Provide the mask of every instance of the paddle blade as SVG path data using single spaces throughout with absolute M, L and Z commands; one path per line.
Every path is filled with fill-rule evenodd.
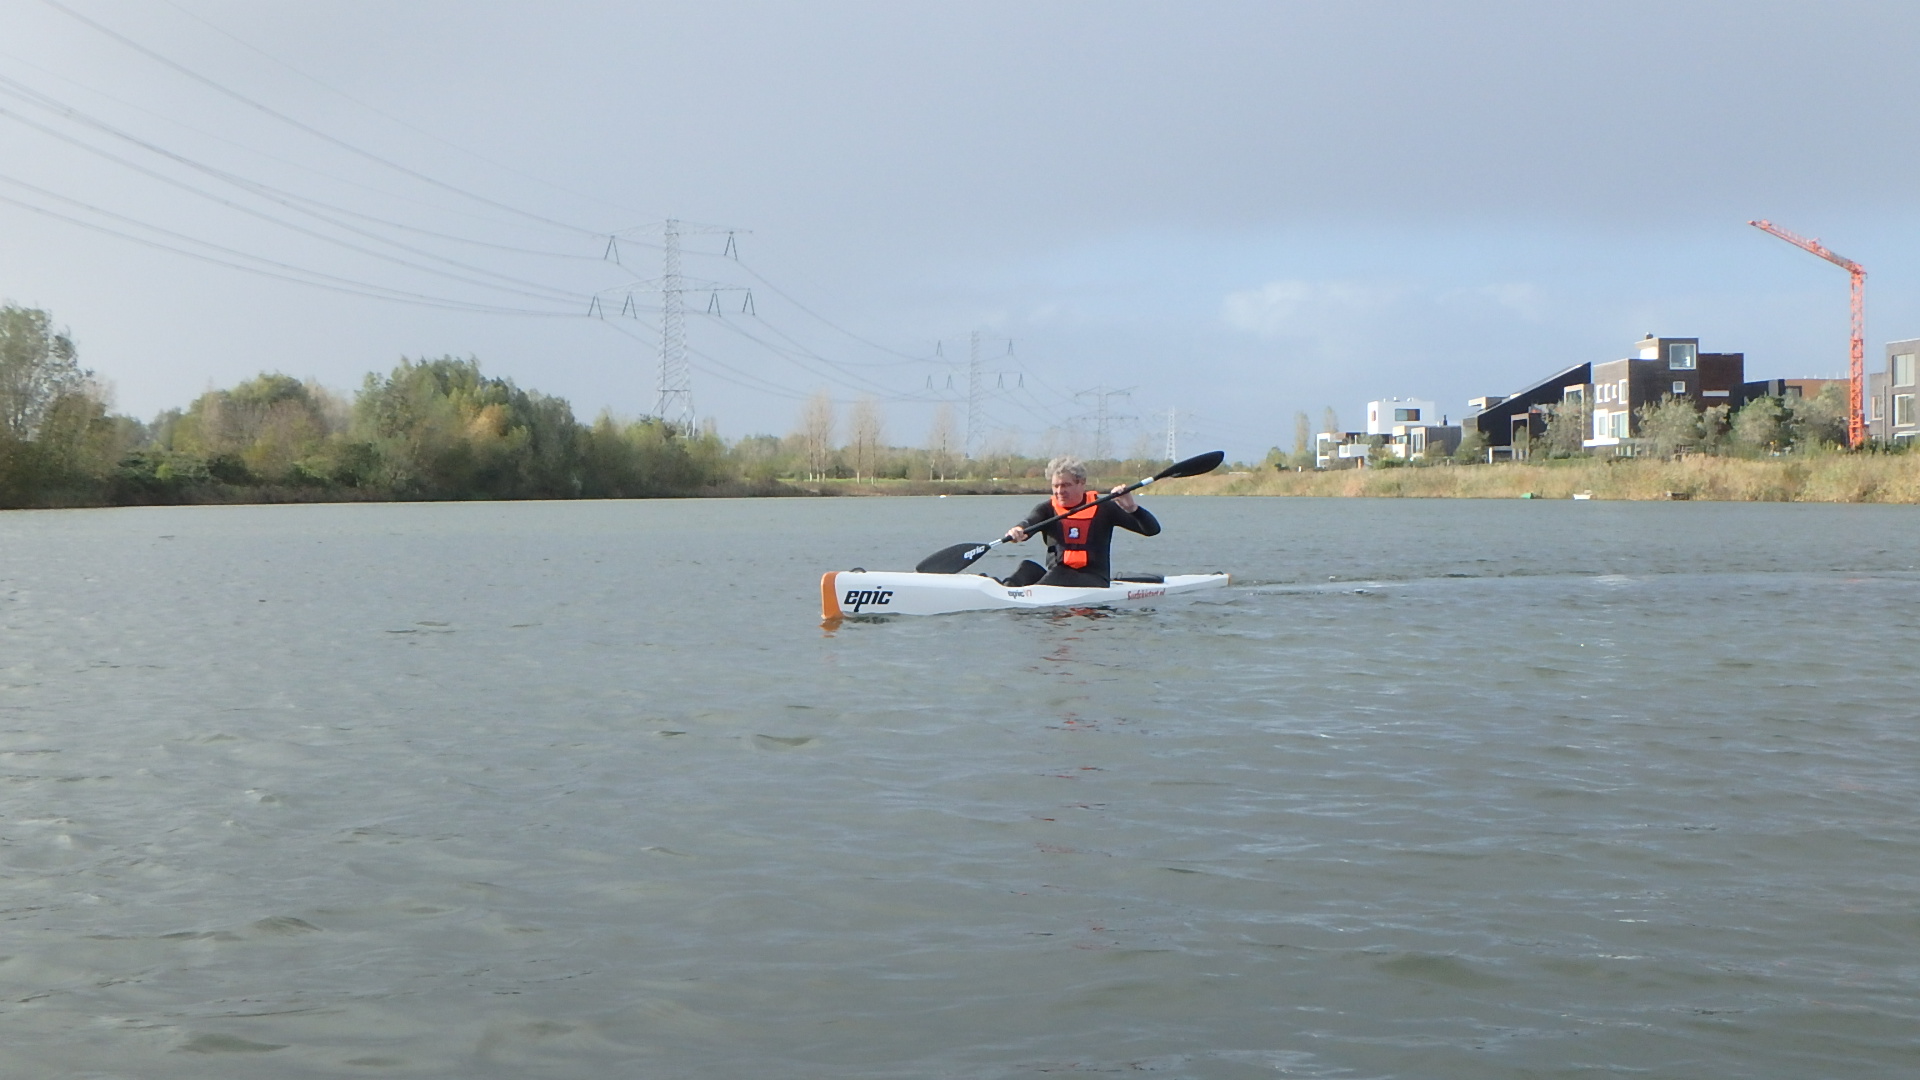
M 936 574 L 953 574 L 965 571 L 990 550 L 993 545 L 986 543 L 960 543 L 944 549 L 929 556 L 914 567 L 917 573 Z
M 1190 458 L 1172 465 L 1156 475 L 1155 479 L 1187 477 L 1201 475 L 1212 471 L 1224 461 L 1224 451 L 1217 450 Z

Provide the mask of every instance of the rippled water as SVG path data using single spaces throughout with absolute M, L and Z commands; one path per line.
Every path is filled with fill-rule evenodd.
M 834 500 L 154 509 L 0 514 L 0 1074 L 9 1077 L 1015 1077 L 1142 1072 L 1173 1077 L 1878 1077 L 1920 1072 L 1919 508 L 1769 505 L 1161 499 L 1162 537 L 1120 539 L 1122 569 L 1234 571 L 1234 589 L 1108 617 L 997 613 L 819 626 L 816 579 L 826 568 L 903 568 L 940 546 L 994 536 L 1030 499 Z

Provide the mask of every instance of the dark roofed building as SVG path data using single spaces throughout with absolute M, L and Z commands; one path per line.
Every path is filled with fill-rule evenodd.
M 1490 455 L 1512 454 L 1517 443 L 1522 447 L 1545 434 L 1547 409 L 1561 403 L 1570 387 L 1585 387 L 1591 379 L 1591 364 L 1581 362 L 1503 399 L 1478 398 L 1469 403 L 1485 406 L 1462 420 L 1463 427 L 1480 431 L 1490 449 Z

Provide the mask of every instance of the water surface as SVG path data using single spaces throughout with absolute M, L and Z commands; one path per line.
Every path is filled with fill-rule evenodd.
M 1016 1077 L 1144 1072 L 1172 1077 L 1870 1077 L 1920 1070 L 1920 739 L 1915 723 L 1920 507 L 1158 498 L 1163 536 L 1119 539 L 1122 569 L 1233 571 L 1236 587 L 1158 608 L 1090 617 L 1007 612 L 819 626 L 817 579 L 826 568 L 903 568 L 946 544 L 993 537 L 1032 500 L 989 498 L 187 508 L 0 514 L 0 1075 L 12 1077 Z

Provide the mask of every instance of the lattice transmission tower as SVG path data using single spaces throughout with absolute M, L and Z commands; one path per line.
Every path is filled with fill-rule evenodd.
M 982 334 L 976 330 L 970 334 L 965 386 L 963 452 L 965 457 L 972 458 L 987 421 L 985 403 L 992 395 L 1007 391 L 1024 389 L 1024 372 L 1016 370 L 988 370 L 982 357 Z M 944 388 L 936 384 L 933 376 L 928 376 L 925 389 L 938 392 Z M 945 377 L 944 391 L 957 391 L 952 374 Z M 1013 356 L 1013 341 L 1006 340 L 1006 357 Z M 944 359 L 944 348 L 936 342 L 936 359 Z
M 1095 441 L 1092 456 L 1094 460 L 1110 459 L 1109 427 L 1114 422 L 1138 420 L 1138 416 L 1113 414 L 1109 402 L 1114 398 L 1129 398 L 1134 388 L 1116 389 L 1097 387 L 1075 394 L 1076 399 L 1092 399 L 1095 403 L 1093 413 L 1076 416 L 1075 420 L 1092 420 L 1095 424 Z
M 735 236 L 745 231 L 722 226 L 698 224 L 670 218 L 656 226 L 644 226 L 623 235 L 660 231 L 663 269 L 659 277 L 632 282 L 622 288 L 628 293 L 620 311 L 637 317 L 639 309 L 632 296 L 635 290 L 658 291 L 660 298 L 660 330 L 659 371 L 655 415 L 690 436 L 698 431 L 687 345 L 685 295 L 689 292 L 710 292 L 709 314 L 719 314 L 719 294 L 727 291 L 743 293 L 742 313 L 753 312 L 752 293 L 744 287 L 685 276 L 682 271 L 682 238 L 687 235 L 727 235 L 723 256 L 738 258 Z M 610 239 L 606 256 L 619 263 L 617 236 Z

